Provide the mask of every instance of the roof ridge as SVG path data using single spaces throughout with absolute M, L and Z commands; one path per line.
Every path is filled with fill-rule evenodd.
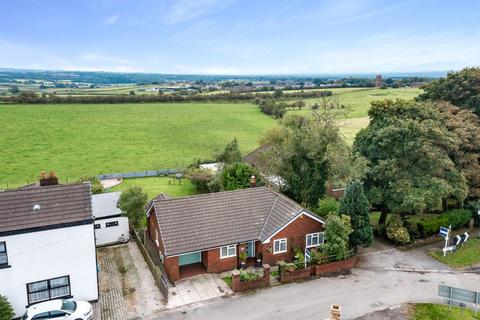
M 265 228 L 265 227 L 272 213 L 273 209 L 275 206 L 279 197 L 277 196 L 276 196 L 274 201 L 271 207 L 268 215 L 264 222 L 262 229 L 258 237 L 260 240 Z
M 50 190 L 62 187 L 71 187 L 76 186 L 74 187 L 88 185 L 91 183 L 89 182 L 76 182 L 78 183 L 66 184 L 61 184 L 44 186 L 40 186 L 33 188 L 24 188 L 22 187 L 14 189 L 6 190 L 0 192 L 0 195 L 4 194 L 19 193 L 26 193 L 36 191 L 43 191 Z M 31 185 L 26 185 L 29 186 Z
M 256 190 L 264 189 L 268 189 L 267 187 L 263 186 L 258 186 L 260 187 L 248 188 L 232 190 L 228 190 L 216 192 L 203 193 L 186 196 L 172 198 L 162 199 L 161 202 L 163 203 L 168 201 L 172 201 L 185 199 L 198 198 L 204 197 L 205 198 L 210 197 L 214 197 L 218 195 L 229 194 L 245 192 Z M 160 201 L 155 199 L 159 196 L 158 195 L 152 200 L 155 202 Z

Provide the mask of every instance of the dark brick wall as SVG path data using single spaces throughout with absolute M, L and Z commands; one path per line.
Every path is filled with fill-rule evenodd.
M 280 260 L 291 261 L 294 259 L 294 248 L 296 247 L 305 250 L 306 234 L 318 232 L 322 232 L 324 229 L 321 223 L 305 215 L 303 215 L 298 218 L 272 238 L 269 243 L 261 244 L 259 249 L 260 249 L 263 255 L 263 263 L 274 265 Z M 273 254 L 273 250 L 274 240 L 283 238 L 287 238 L 287 253 Z
M 237 256 L 228 258 L 220 259 L 220 248 L 217 248 L 206 251 L 207 261 L 207 272 L 216 273 L 232 270 L 237 268 L 238 262 L 238 247 L 237 250 Z M 203 253 L 202 256 L 203 259 Z

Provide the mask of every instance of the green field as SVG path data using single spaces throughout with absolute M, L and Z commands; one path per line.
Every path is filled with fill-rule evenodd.
M 149 169 L 176 168 L 190 164 L 196 158 L 211 158 L 214 150 L 223 146 L 234 137 L 238 139 L 242 152 L 249 152 L 258 146 L 258 139 L 265 130 L 275 125 L 277 121 L 261 113 L 256 106 L 245 103 L 158 103 L 152 104 L 30 105 L 20 105 L 0 106 L 0 113 L 3 123 L 0 129 L 1 142 L 0 165 L 0 189 L 6 187 L 7 183 L 11 186 L 24 184 L 37 178 L 41 170 L 55 170 L 62 181 L 77 179 L 82 175 L 92 174 L 137 171 Z
M 192 195 L 197 193 L 195 188 L 192 184 L 189 179 L 184 179 L 178 180 L 172 177 L 149 177 L 147 178 L 142 178 L 124 179 L 121 184 L 110 189 L 109 191 L 121 191 L 125 190 L 130 187 L 135 186 L 140 186 L 147 195 L 151 199 L 161 193 L 163 193 L 170 197 L 178 197 Z
M 249 152 L 258 146 L 258 140 L 265 130 L 276 125 L 276 120 L 260 112 L 257 106 L 249 103 L 222 103 L 204 102 L 196 103 L 105 104 L 39 105 L 0 105 L 0 116 L 3 121 L 0 130 L 0 190 L 9 187 L 19 186 L 36 180 L 40 172 L 54 170 L 62 182 L 76 180 L 83 175 L 137 171 L 171 168 L 179 168 L 190 164 L 195 159 L 210 159 L 214 150 L 222 147 L 234 137 L 238 138 L 242 153 Z M 410 98 L 419 93 L 418 89 L 360 89 L 334 89 L 341 100 L 352 105 L 352 113 L 347 121 L 342 121 L 341 129 L 349 141 L 353 141 L 355 134 L 362 128 L 368 125 L 367 111 L 371 100 L 389 98 Z M 308 103 L 313 103 L 316 99 L 308 99 Z M 309 110 L 303 110 L 299 112 L 307 114 Z

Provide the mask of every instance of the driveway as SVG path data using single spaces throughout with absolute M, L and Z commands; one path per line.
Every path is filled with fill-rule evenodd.
M 104 247 L 97 250 L 97 258 L 99 262 L 100 270 L 99 276 L 100 296 L 99 302 L 102 320 L 119 320 L 142 319 L 162 311 L 165 307 L 162 294 L 160 292 L 137 246 L 134 242 L 127 243 L 129 244 Z
M 231 296 L 227 299 L 218 299 L 213 303 L 200 304 L 165 312 L 151 319 L 202 319 L 215 320 L 225 319 L 227 314 L 229 320 L 244 319 L 325 319 L 329 317 L 331 304 L 340 304 L 342 309 L 342 319 L 350 319 L 391 306 L 413 301 L 442 301 L 437 298 L 437 285 L 442 284 L 478 290 L 479 278 L 478 274 L 450 273 L 452 270 L 427 255 L 424 249 L 417 249 L 406 252 L 400 251 L 385 243 L 377 242 L 375 246 L 361 252 L 361 258 L 358 267 L 352 270 L 351 274 L 334 277 L 326 277 L 304 282 L 278 286 L 260 290 L 254 294 L 238 295 Z M 426 270 L 428 271 L 412 272 L 401 271 L 408 269 Z
M 170 297 L 167 308 L 174 308 L 219 297 L 233 293 L 229 286 L 216 274 L 204 274 L 188 279 L 186 279 L 175 282 L 175 287 L 170 289 L 174 292 Z

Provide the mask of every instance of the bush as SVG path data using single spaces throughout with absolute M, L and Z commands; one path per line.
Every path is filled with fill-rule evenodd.
M 435 218 L 423 221 L 419 221 L 417 224 L 418 231 L 421 237 L 428 237 L 437 234 L 439 231 L 440 227 L 447 227 L 451 225 L 453 230 L 461 227 L 468 223 L 472 216 L 471 210 L 461 209 L 454 209 L 442 214 Z
M 477 201 L 472 201 L 467 204 L 467 207 L 471 212 L 475 222 L 475 226 L 479 227 L 480 225 L 480 216 L 478 213 L 479 210 L 480 212 L 480 200 L 475 200 Z
M 390 240 L 396 244 L 403 245 L 408 244 L 410 241 L 410 235 L 406 227 L 403 226 L 403 222 L 400 216 L 399 215 L 395 215 L 390 219 L 388 227 L 386 229 L 387 236 Z
M 336 214 L 338 210 L 339 206 L 338 202 L 335 198 L 331 197 L 325 197 L 321 199 L 320 199 L 318 203 L 318 205 L 315 211 L 317 214 L 324 218 L 327 218 L 331 213 Z
M 105 192 L 103 186 L 97 176 L 84 176 L 79 179 L 79 182 L 90 182 L 92 194 L 97 194 Z
M 298 269 L 303 269 L 305 266 L 305 258 L 303 253 L 301 250 L 297 250 L 295 254 L 295 259 L 293 263 L 295 264 L 297 270 Z
M 296 270 L 297 268 L 295 264 L 296 263 L 287 263 L 284 261 L 278 261 L 277 264 L 280 273 L 288 272 L 292 272 Z
M 261 177 L 256 169 L 245 163 L 238 162 L 230 165 L 224 166 L 223 170 L 219 175 L 219 179 L 221 190 L 232 190 L 248 188 L 251 183 L 251 177 L 255 176 L 257 186 L 262 186 L 263 184 Z
M 326 242 L 324 246 L 325 251 L 328 255 L 333 257 L 337 260 L 342 260 L 348 258 L 350 254 L 349 240 L 349 236 L 352 232 L 351 225 L 347 225 L 349 217 L 345 216 L 339 217 L 335 215 L 328 216 L 325 226 L 325 238 Z
M 312 265 L 317 265 L 328 262 L 330 260 L 326 253 L 320 251 L 316 249 L 312 249 L 310 252 L 310 259 L 309 263 Z
M 13 308 L 8 300 L 5 296 L 1 295 L 0 296 L 0 320 L 10 320 L 14 317 L 14 313 Z
M 196 169 L 193 169 L 187 174 L 190 179 L 192 183 L 195 187 L 197 191 L 202 192 L 208 192 L 210 188 L 209 187 L 214 178 L 214 175 L 211 170 L 198 168 L 194 168 Z
M 254 281 L 258 280 L 262 278 L 262 276 L 260 272 L 252 271 L 248 271 L 240 270 L 240 281 L 244 282 L 247 281 Z

